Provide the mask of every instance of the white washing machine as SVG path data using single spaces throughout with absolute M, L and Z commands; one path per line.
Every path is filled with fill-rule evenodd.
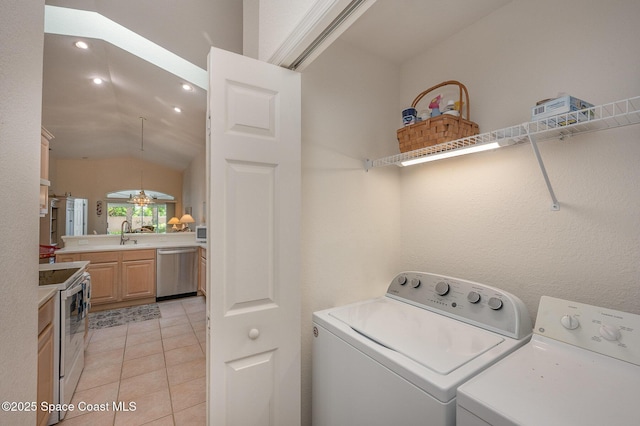
M 529 343 L 460 387 L 458 391 L 457 416 L 459 426 L 505 426 L 509 425 L 582 426 L 623 426 L 639 424 L 640 358 L 640 316 L 570 301 L 542 296 L 533 336 Z
M 363 425 L 372 426 L 455 425 L 456 409 L 456 389 L 461 384 L 526 343 L 531 337 L 531 321 L 528 311 L 520 299 L 504 291 L 474 282 L 422 272 L 404 272 L 395 277 L 383 297 L 314 313 L 313 342 L 312 418 L 314 426 L 340 426 Z

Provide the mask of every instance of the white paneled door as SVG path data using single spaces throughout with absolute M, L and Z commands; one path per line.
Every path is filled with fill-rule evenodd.
M 208 424 L 224 426 L 270 425 L 289 426 L 300 425 L 300 293 L 299 286 L 300 252 L 300 187 L 301 81 L 299 73 L 232 53 L 213 48 L 209 56 L 209 98 L 210 134 L 207 148 L 209 179 L 207 203 L 209 235 L 207 296 L 209 321 L 208 356 Z

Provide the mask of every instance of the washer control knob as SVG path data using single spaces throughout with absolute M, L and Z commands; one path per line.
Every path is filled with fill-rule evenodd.
M 568 314 L 562 317 L 560 321 L 563 327 L 569 330 L 573 330 L 579 327 L 580 324 L 578 319 L 575 316 Z
M 621 335 L 619 328 L 615 326 L 603 324 L 600 328 L 599 332 L 601 336 L 605 339 L 609 341 L 616 341 L 620 339 Z
M 421 284 L 421 282 L 419 278 L 413 278 L 411 281 L 411 286 L 414 288 L 418 288 Z
M 471 303 L 474 304 L 478 303 L 481 299 L 481 295 L 478 292 L 474 291 L 470 291 L 467 296 L 467 300 Z
M 447 294 L 449 292 L 450 288 L 449 284 L 446 283 L 442 281 L 437 283 L 435 287 L 435 291 L 438 295 L 443 296 Z
M 564 328 L 571 330 L 578 328 L 580 324 L 578 319 L 575 316 L 568 314 L 562 317 L 560 321 Z
M 397 280 L 398 284 L 403 285 L 405 285 L 407 282 L 407 277 L 403 275 L 402 275 L 397 278 Z
M 488 302 L 488 306 L 493 310 L 498 310 L 502 308 L 503 307 L 503 303 L 501 299 L 496 297 L 491 297 Z

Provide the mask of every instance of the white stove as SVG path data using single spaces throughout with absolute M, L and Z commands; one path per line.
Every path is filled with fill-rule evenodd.
M 526 343 L 531 335 L 531 321 L 525 305 L 516 297 L 504 291 L 478 283 L 455 278 L 420 272 L 403 272 L 394 278 L 383 297 L 314 313 L 312 416 L 314 426 L 345 425 L 455 425 L 455 411 L 456 391 L 458 386 Z
M 66 406 L 70 403 L 84 366 L 85 335 L 87 327 L 87 314 L 90 308 L 91 279 L 87 270 L 89 261 L 79 261 L 61 263 L 39 264 L 39 286 L 57 289 L 54 298 L 54 321 L 53 325 L 54 347 L 53 386 L 53 406 L 48 421 L 49 425 L 57 423 L 64 418 L 66 411 Z
M 640 316 L 614 310 L 543 296 L 541 299 L 533 337 L 529 343 L 460 387 L 458 391 L 458 426 L 492 425 L 496 426 L 527 425 L 564 426 L 577 425 L 581 426 L 622 425 L 638 424 L 638 392 L 640 385 Z

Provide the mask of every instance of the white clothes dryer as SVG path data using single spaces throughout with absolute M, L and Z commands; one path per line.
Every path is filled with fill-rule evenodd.
M 456 409 L 456 391 L 458 386 L 526 343 L 531 337 L 531 321 L 528 311 L 520 299 L 504 291 L 482 284 L 456 278 L 421 272 L 403 272 L 394 278 L 383 297 L 317 312 L 313 314 L 312 412 L 313 426 L 339 426 L 362 425 L 372 426 L 455 425 Z
M 638 424 L 638 391 L 640 387 L 640 316 L 605 308 L 543 296 L 540 303 L 533 337 L 529 343 L 463 385 L 458 390 L 457 410 L 458 426 L 540 426 L 600 426 L 604 425 L 621 426 Z

